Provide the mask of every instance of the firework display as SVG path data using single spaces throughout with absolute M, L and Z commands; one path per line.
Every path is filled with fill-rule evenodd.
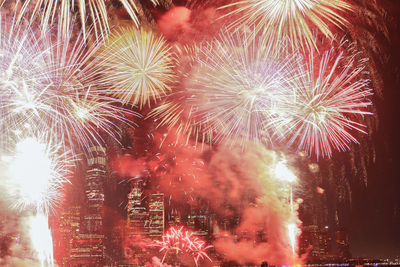
M 3 18 L 1 22 L 0 61 L 1 76 L 0 81 L 0 126 L 2 130 L 1 141 L 2 167 L 5 171 L 2 178 L 7 190 L 6 195 L 13 208 L 22 212 L 28 211 L 37 216 L 42 213 L 46 217 L 58 202 L 63 194 L 63 185 L 67 181 L 67 175 L 74 164 L 74 160 L 81 151 L 87 152 L 89 145 L 101 143 L 101 131 L 115 138 L 120 131 L 114 122 L 119 121 L 131 125 L 125 118 L 126 115 L 132 115 L 136 113 L 122 107 L 118 100 L 101 94 L 92 80 L 93 74 L 85 70 L 85 65 L 90 65 L 88 61 L 98 46 L 88 48 L 81 34 L 74 35 L 75 42 L 71 41 L 72 34 L 62 37 L 60 29 L 54 36 L 50 31 L 43 35 L 29 26 L 19 28 L 14 19 Z M 43 253 L 38 252 L 43 264 Z M 32 244 L 37 244 L 38 240 L 32 240 Z M 39 235 L 30 234 L 32 238 Z
M 347 151 L 353 143 L 358 143 L 358 133 L 367 133 L 364 117 L 370 115 L 371 96 L 364 58 L 345 39 L 334 45 L 336 31 L 347 24 L 345 13 L 354 9 L 346 0 L 253 0 L 225 1 L 217 7 L 204 10 L 199 18 L 187 7 L 173 7 L 174 1 L 98 0 L 0 0 L 1 13 L 11 12 L 14 16 L 0 18 L 0 181 L 9 209 L 29 225 L 28 234 L 36 261 L 45 266 L 55 266 L 53 247 L 69 247 L 67 266 L 114 266 L 113 254 L 120 262 L 148 266 L 182 264 L 189 258 L 190 265 L 202 266 L 214 260 L 258 265 L 264 260 L 276 266 L 302 263 L 298 241 L 300 233 L 299 205 L 302 201 L 295 190 L 302 171 L 290 169 L 300 157 L 319 160 L 332 157 L 334 151 Z M 84 197 L 78 207 L 62 214 L 56 223 L 51 223 L 52 212 L 62 205 L 66 186 L 75 172 L 80 182 L 71 202 Z M 114 21 L 109 20 L 108 10 L 130 17 L 132 26 L 111 31 Z M 148 17 L 162 17 L 154 7 L 160 4 L 172 6 L 169 15 L 157 21 Z M 219 18 L 218 34 L 207 33 L 207 18 Z M 63 241 L 53 242 L 52 225 L 62 226 Z M 127 255 L 121 255 L 117 248 L 105 249 L 110 244 L 120 244 L 127 240 Z M 306 164 L 313 176 L 323 168 L 315 163 Z M 323 36 L 329 41 L 322 46 L 318 36 Z M 114 216 L 119 224 L 109 221 L 104 218 Z M 145 18 L 152 22 L 138 28 Z M 73 18 L 77 13 L 81 19 L 79 23 Z M 98 37 L 88 39 L 92 32 Z
M 288 135 L 289 143 L 297 143 L 299 150 L 306 150 L 309 154 L 314 153 L 318 156 L 326 156 L 330 157 L 332 153 L 332 149 L 336 149 L 340 151 L 349 149 L 348 143 L 353 142 L 357 142 L 356 138 L 352 135 L 351 130 L 355 130 L 364 133 L 366 126 L 359 122 L 362 116 L 372 114 L 366 109 L 371 103 L 367 97 L 371 95 L 371 91 L 368 87 L 368 82 L 359 77 L 365 67 L 357 65 L 354 56 L 350 57 L 345 57 L 342 52 L 335 56 L 332 48 L 322 54 L 319 61 L 316 60 L 315 53 L 311 52 L 305 65 L 299 65 L 298 69 L 304 75 L 299 75 L 299 80 L 293 85 L 296 89 L 296 100 L 291 105 L 291 109 L 289 109 L 288 117 L 283 119 L 288 128 L 287 131 L 293 133 Z M 285 117 L 284 113 L 281 114 Z
M 152 32 L 148 32 L 144 30 L 130 29 L 121 32 L 108 40 L 98 61 L 99 71 L 103 75 L 99 82 L 106 86 L 108 92 L 117 97 L 125 104 L 138 105 L 140 108 L 152 101 L 155 101 L 170 90 L 169 82 L 173 79 L 174 75 L 172 71 L 173 65 L 172 55 L 169 46 L 164 38 L 159 36 Z
M 248 140 L 255 141 L 271 141 L 276 133 L 274 123 L 276 116 L 287 108 L 290 101 L 294 101 L 295 95 L 290 85 L 290 80 L 294 79 L 297 75 L 293 66 L 296 57 L 279 55 L 276 50 L 272 49 L 273 43 L 262 46 L 263 39 L 254 38 L 250 44 L 246 43 L 247 36 L 245 32 L 232 34 L 225 31 L 212 43 L 203 47 L 198 59 L 198 65 L 187 87 L 190 97 L 189 101 L 194 107 L 193 116 L 204 125 L 214 132 L 214 142 L 219 142 L 225 140 L 231 140 L 235 142 L 242 143 Z
M 178 229 L 171 227 L 167 233 L 163 236 L 161 241 L 155 240 L 153 244 L 150 244 L 150 246 L 159 247 L 159 251 L 165 253 L 161 262 L 163 262 L 168 252 L 182 253 L 186 253 L 192 256 L 197 267 L 200 259 L 205 259 L 211 260 L 205 251 L 213 246 L 210 245 L 206 246 L 205 242 L 196 237 L 192 236 L 194 235 L 188 231 L 185 231 L 182 226 Z
M 193 67 L 196 66 L 196 60 L 201 52 L 201 46 L 195 45 L 186 45 L 182 47 L 176 46 L 177 54 L 177 66 L 176 71 L 179 78 L 183 79 L 183 84 L 181 83 L 173 87 L 173 91 L 168 94 L 163 101 L 150 112 L 148 116 L 157 120 L 157 126 L 160 127 L 167 126 L 170 131 L 175 131 L 179 139 L 182 136 L 186 138 L 186 143 L 188 143 L 191 137 L 203 144 L 209 144 L 213 142 L 213 132 L 211 128 L 206 126 L 203 120 L 201 124 L 201 118 L 195 117 L 196 105 L 190 101 L 191 95 L 185 88 L 184 82 L 191 78 L 190 74 Z
M 52 25 L 58 17 L 58 23 L 61 27 L 64 34 L 68 34 L 70 32 L 72 25 L 71 23 L 74 19 L 74 14 L 79 11 L 81 25 L 85 34 L 88 27 L 87 25 L 90 21 L 93 26 L 96 36 L 103 38 L 109 33 L 110 29 L 108 18 L 108 10 L 111 4 L 109 1 L 105 0 L 91 1 L 93 0 L 80 0 L 76 1 L 66 0 L 52 0 L 48 1 L 42 0 L 36 1 L 28 0 L 20 4 L 20 1 L 16 1 L 19 5 L 19 13 L 18 20 L 20 20 L 26 16 L 30 16 L 31 20 L 32 20 L 38 17 L 43 30 L 47 31 Z M 137 15 L 137 6 L 133 0 L 119 0 L 136 26 L 140 25 Z M 154 5 L 158 3 L 157 0 L 150 0 Z M 14 0 L 3 0 L 3 2 L 12 1 Z
M 256 33 L 263 33 L 265 40 L 274 40 L 275 45 L 279 46 L 279 41 L 289 36 L 291 42 L 296 49 L 316 48 L 316 45 L 312 26 L 316 27 L 323 35 L 332 38 L 333 34 L 329 26 L 329 23 L 339 27 L 343 25 L 347 22 L 340 12 L 352 10 L 352 8 L 350 4 L 343 0 L 260 0 L 244 0 L 231 3 L 222 7 L 224 9 L 234 7 L 234 10 L 228 12 L 224 17 L 237 15 L 236 20 L 230 24 L 232 28 L 245 24 L 252 28 L 254 24 Z
M 20 134 L 15 136 L 15 146 L 9 154 L 2 153 L 2 157 L 0 165 L 4 171 L 2 180 L 8 190 L 4 193 L 9 199 L 12 204 L 12 207 L 20 212 L 29 212 L 31 214 L 27 222 L 29 225 L 29 238 L 33 249 L 36 253 L 38 259 L 42 266 L 54 266 L 53 251 L 53 244 L 51 232 L 48 225 L 48 217 L 50 213 L 60 201 L 63 194 L 63 185 L 68 182 L 68 177 L 73 162 L 68 153 L 62 151 L 62 145 L 54 143 L 48 134 L 43 134 L 32 136 Z M 25 127 L 24 131 L 29 132 L 35 131 L 30 127 Z
M 2 76 L 0 80 L 2 118 L 0 122 L 4 131 L 16 131 L 26 123 L 35 127 L 37 131 L 45 131 L 49 130 L 56 140 L 62 141 L 65 145 L 73 147 L 77 145 L 85 150 L 92 144 L 101 142 L 100 131 L 105 132 L 111 136 L 116 137 L 118 132 L 115 122 L 120 121 L 126 124 L 125 114 L 135 114 L 131 111 L 122 107 L 117 99 L 104 95 L 93 78 L 94 73 L 87 69 L 84 65 L 90 65 L 88 59 L 96 52 L 98 45 L 88 48 L 80 33 L 75 37 L 75 41 L 70 44 L 72 33 L 64 40 L 59 34 L 54 39 L 38 36 L 31 28 L 23 29 L 15 29 L 14 25 L 8 26 L 3 20 L 3 26 L 1 30 L 1 61 L 0 65 Z

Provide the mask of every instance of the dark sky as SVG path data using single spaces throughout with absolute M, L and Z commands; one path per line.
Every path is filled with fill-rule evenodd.
M 371 26 L 359 25 L 369 30 L 376 39 L 376 43 L 371 43 L 367 50 L 372 51 L 370 57 L 375 64 L 377 73 L 372 73 L 373 85 L 379 88 L 375 91 L 374 103 L 378 120 L 378 125 L 371 144 L 376 147 L 377 154 L 376 165 L 369 167 L 368 180 L 368 186 L 364 188 L 357 187 L 353 188 L 353 208 L 349 211 L 350 223 L 351 249 L 354 255 L 373 256 L 391 256 L 400 255 L 400 187 L 399 132 L 398 118 L 400 79 L 400 1 L 395 0 L 375 1 L 366 0 L 357 2 L 369 3 L 370 11 L 380 13 L 375 17 L 368 13 L 366 20 L 371 20 Z M 382 29 L 388 29 L 386 37 Z M 360 40 L 365 36 L 359 36 Z

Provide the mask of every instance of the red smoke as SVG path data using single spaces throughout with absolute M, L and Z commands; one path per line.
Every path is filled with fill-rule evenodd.
M 166 37 L 170 39 L 174 37 L 178 32 L 189 30 L 190 28 L 189 19 L 190 21 L 191 12 L 188 8 L 180 6 L 176 6 L 164 14 L 161 18 L 157 23 L 161 31 Z
M 167 12 L 159 19 L 157 23 L 161 32 L 171 41 L 173 41 L 184 44 L 202 40 L 213 37 L 220 30 L 222 21 L 218 19 L 219 15 L 216 9 L 211 7 L 206 9 L 195 10 L 195 12 L 185 7 L 177 6 Z
M 118 156 L 111 161 L 110 164 L 113 170 L 122 178 L 139 176 L 142 172 L 146 170 L 147 161 L 143 158 L 139 158 L 137 159 L 133 157 L 134 156 L 127 154 L 123 154 L 125 155 Z
M 249 263 L 261 264 L 262 260 L 274 265 L 292 264 L 297 260 L 292 253 L 288 237 L 287 226 L 292 217 L 288 203 L 284 198 L 283 190 L 272 175 L 277 159 L 275 153 L 260 146 L 248 144 L 245 152 L 239 147 L 221 147 L 213 156 L 209 165 L 212 173 L 219 178 L 220 183 L 224 181 L 231 185 L 230 190 L 225 196 L 225 201 L 230 205 L 236 207 L 235 212 L 239 211 L 240 221 L 239 225 L 225 232 L 225 238 L 217 239 L 214 244 L 217 250 L 227 258 L 235 261 L 240 264 Z M 218 188 L 214 187 L 209 197 L 211 201 Z
M 157 179 L 150 184 L 157 187 L 152 189 L 165 193 L 168 199 L 171 198 L 178 208 L 188 204 L 195 205 L 206 203 L 211 211 L 216 215 L 218 227 L 223 232 L 215 233 L 217 237 L 214 244 L 216 251 L 226 259 L 235 261 L 239 264 L 248 263 L 259 264 L 263 261 L 276 265 L 293 264 L 299 261 L 292 253 L 288 237 L 288 224 L 293 222 L 293 216 L 281 185 L 273 176 L 273 170 L 278 160 L 276 153 L 268 150 L 263 147 L 252 144 L 246 145 L 246 151 L 241 147 L 236 147 L 221 145 L 217 147 L 206 147 L 202 150 L 192 144 L 186 145 L 186 138 L 173 135 L 171 130 L 169 135 L 154 133 L 153 157 L 147 156 L 136 160 L 132 157 L 122 157 L 122 163 L 118 164 L 120 173 L 126 173 L 135 174 L 147 168 L 152 174 L 153 179 Z M 133 166 L 131 172 L 128 166 Z
M 174 155 L 176 164 L 169 169 L 166 175 L 161 178 L 160 191 L 169 192 L 176 198 L 187 196 L 176 192 L 189 192 L 195 198 L 199 198 L 208 201 L 213 212 L 218 215 L 219 220 L 227 219 L 232 220 L 234 215 L 240 218 L 240 224 L 233 227 L 225 226 L 224 238 L 217 238 L 214 244 L 218 252 L 224 255 L 225 259 L 233 260 L 239 263 L 253 263 L 258 264 L 263 261 L 267 261 L 272 264 L 291 264 L 298 260 L 292 253 L 288 237 L 287 225 L 292 218 L 288 202 L 281 199 L 282 190 L 271 173 L 277 161 L 275 153 L 267 150 L 261 146 L 248 145 L 245 151 L 240 147 L 220 146 L 211 150 L 201 151 L 191 146 L 177 145 L 166 145 L 169 141 L 164 141 L 162 153 L 170 153 Z M 173 177 L 180 177 L 179 182 L 174 182 Z M 210 154 L 209 159 L 204 155 Z M 179 202 L 185 200 L 179 198 Z
M 165 263 L 162 263 L 160 259 L 154 256 L 153 258 L 152 256 L 152 263 L 148 262 L 144 265 L 147 267 L 174 267 L 173 265 L 169 265 Z M 176 267 L 178 267 L 177 265 Z

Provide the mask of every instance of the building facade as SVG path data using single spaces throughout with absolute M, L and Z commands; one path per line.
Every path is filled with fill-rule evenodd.
M 70 242 L 70 257 L 68 266 L 103 266 L 106 262 L 106 253 L 104 225 L 104 185 L 107 177 L 106 158 L 106 149 L 101 146 L 93 146 L 89 148 L 89 156 L 87 162 L 87 168 L 84 187 L 85 195 L 85 205 L 82 220 L 81 228 L 78 235 L 74 236 Z

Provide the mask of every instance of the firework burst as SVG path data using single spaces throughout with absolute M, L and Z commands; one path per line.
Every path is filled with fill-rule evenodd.
M 105 46 L 98 62 L 103 77 L 100 82 L 104 84 L 111 94 L 120 99 L 125 104 L 129 103 L 141 107 L 147 104 L 158 99 L 171 89 L 168 84 L 173 78 L 173 58 L 168 45 L 162 37 L 157 37 L 154 33 L 136 29 L 132 29 L 123 31 L 109 40 Z
M 315 53 L 311 51 L 307 62 L 299 66 L 299 71 L 304 75 L 299 75 L 294 85 L 296 93 L 296 99 L 288 113 L 282 113 L 283 117 L 282 124 L 286 124 L 287 138 L 290 144 L 296 144 L 299 150 L 305 150 L 310 154 L 314 154 L 318 157 L 331 156 L 333 149 L 343 151 L 349 148 L 349 143 L 353 142 L 358 143 L 351 131 L 357 131 L 363 133 L 366 126 L 357 121 L 364 116 L 371 114 L 366 108 L 372 103 L 366 98 L 372 94 L 366 80 L 361 78 L 364 67 L 357 62 L 356 55 L 345 56 L 344 52 L 336 53 L 333 47 L 319 57 L 315 57 Z
M 110 1 L 104 0 L 76 0 L 36 0 L 38 1 L 29 0 L 23 2 L 19 8 L 18 21 L 29 14 L 31 20 L 32 20 L 39 16 L 44 33 L 48 30 L 49 26 L 52 26 L 58 16 L 58 23 L 61 27 L 64 35 L 68 35 L 70 31 L 75 12 L 79 12 L 83 32 L 86 33 L 88 20 L 92 23 L 96 36 L 103 38 L 110 30 L 110 26 L 108 20 L 108 10 L 111 4 Z M 137 14 L 138 10 L 134 0 L 118 0 L 122 5 L 131 18 L 137 27 L 140 23 Z M 158 4 L 158 0 L 150 0 L 154 5 Z M 12 0 L 2 0 L 1 2 L 6 2 Z M 18 4 L 21 1 L 17 1 Z
M 198 141 L 202 143 L 212 143 L 212 131 L 199 122 L 194 116 L 195 108 L 189 100 L 191 96 L 185 89 L 184 84 L 178 83 L 173 86 L 173 91 L 166 96 L 161 104 L 156 107 L 150 112 L 148 116 L 156 119 L 158 128 L 165 126 L 170 130 L 175 130 L 178 141 L 182 136 L 186 138 L 186 143 L 188 143 L 190 138 L 193 137 L 195 141 Z M 176 72 L 179 79 L 176 79 L 185 83 L 186 79 L 190 79 L 190 74 L 193 67 L 196 63 L 196 58 L 201 51 L 201 45 L 186 45 L 182 47 L 176 46 L 177 54 L 177 65 Z
M 193 234 L 188 231 L 184 231 L 182 227 L 178 229 L 171 227 L 167 233 L 163 236 L 161 241 L 156 240 L 149 246 L 155 247 L 159 247 L 159 251 L 164 253 L 161 263 L 163 263 L 168 252 L 171 251 L 178 253 L 183 253 L 188 254 L 192 256 L 197 267 L 199 260 L 206 258 L 211 261 L 211 260 L 205 251 L 213 246 L 206 246 L 205 242 L 193 236 Z
M 233 7 L 236 8 L 222 17 L 239 16 L 231 25 L 232 29 L 242 24 L 249 25 L 255 25 L 255 29 L 256 33 L 262 33 L 266 40 L 273 40 L 276 42 L 288 37 L 296 49 L 316 48 L 315 39 L 311 27 L 315 27 L 325 36 L 330 38 L 334 37 L 328 24 L 332 24 L 338 27 L 343 25 L 348 21 L 339 13 L 353 9 L 345 0 L 242 0 L 220 7 L 224 9 Z M 279 43 L 274 44 L 279 45 Z
M 286 108 L 286 103 L 294 99 L 294 94 L 289 85 L 289 80 L 294 79 L 296 74 L 293 69 L 295 58 L 291 56 L 282 57 L 273 48 L 274 44 L 262 45 L 263 40 L 256 38 L 249 44 L 244 41 L 248 35 L 237 33 L 233 34 L 225 32 L 221 37 L 208 45 L 202 47 L 200 55 L 197 59 L 198 64 L 192 73 L 191 78 L 186 86 L 189 97 L 189 102 L 193 107 L 194 118 L 206 127 L 214 132 L 213 142 L 228 140 L 243 143 L 249 140 L 254 141 L 261 141 L 270 140 L 275 133 L 274 122 L 276 116 Z
M 114 122 L 119 121 L 129 123 L 125 117 L 125 113 L 134 113 L 123 108 L 119 100 L 104 95 L 98 84 L 94 82 L 95 73 L 90 70 L 90 59 L 97 50 L 98 45 L 88 48 L 81 34 L 73 37 L 77 39 L 71 45 L 72 33 L 66 38 L 62 38 L 59 30 L 55 38 L 50 38 L 51 34 L 38 36 L 29 28 L 16 30 L 14 23 L 8 28 L 4 22 L 1 29 L 0 55 L 1 59 L 0 67 L 1 71 L 0 78 L 0 112 L 2 116 L 0 124 L 4 136 L 8 136 L 14 131 L 19 131 L 26 123 L 36 127 L 35 131 L 51 131 L 51 135 L 58 140 L 63 140 L 65 145 L 72 146 L 76 144 L 85 150 L 93 143 L 101 143 L 100 132 L 105 132 L 115 138 L 118 133 L 118 128 Z M 8 141 L 2 138 L 3 144 Z

